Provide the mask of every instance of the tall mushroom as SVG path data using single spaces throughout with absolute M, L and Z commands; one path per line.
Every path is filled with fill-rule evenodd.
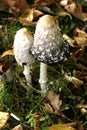
M 36 59 L 41 62 L 40 69 L 40 76 L 39 83 L 40 81 L 41 90 L 46 92 L 47 88 L 47 64 L 51 64 L 56 63 L 62 60 L 68 56 L 69 54 L 69 47 L 68 43 L 64 40 L 59 28 L 58 21 L 52 16 L 49 15 L 45 15 L 41 17 L 38 21 L 36 27 L 36 29 L 34 37 L 34 43 L 32 47 L 31 48 L 31 53 L 35 59 Z
M 15 58 L 18 64 L 24 67 L 24 71 L 23 72 L 25 76 L 25 78 L 27 82 L 27 83 L 31 84 L 31 73 L 30 68 L 33 63 L 34 63 L 34 59 L 30 53 L 30 49 L 33 43 L 33 36 L 32 36 L 30 31 L 29 31 L 25 28 L 20 28 L 22 29 L 18 30 L 15 36 L 14 41 L 14 52 Z

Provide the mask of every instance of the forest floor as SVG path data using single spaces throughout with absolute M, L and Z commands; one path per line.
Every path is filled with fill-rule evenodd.
M 65 124 L 65 130 L 87 130 L 87 46 L 87 3 L 85 0 L 80 2 L 71 0 L 65 0 L 68 2 L 63 4 L 64 0 L 59 1 L 55 0 L 48 2 L 40 0 L 36 0 L 33 2 L 26 2 L 25 0 L 21 0 L 22 3 L 20 5 L 19 1 L 15 0 L 15 3 L 10 0 L 5 0 L 5 2 L 2 0 L 0 4 L 0 130 L 7 130 L 22 130 L 54 130 L 54 123 L 55 125 L 55 130 L 63 130 L 63 124 Z M 14 37 L 16 33 L 20 28 L 24 27 L 30 30 L 33 35 L 34 35 L 36 23 L 41 15 L 49 14 L 54 16 L 58 16 L 59 25 L 62 33 L 65 39 L 69 42 L 70 46 L 70 56 L 66 59 L 56 64 L 48 65 L 47 74 L 48 72 L 48 90 L 47 94 L 43 96 L 43 95 L 40 89 L 39 81 L 40 67 L 40 63 L 37 61 L 33 64 L 32 69 L 32 86 L 31 91 L 27 90 L 27 85 L 23 73 L 23 67 L 19 66 L 16 61 L 14 56 L 13 49 Z M 58 124 L 62 124 L 61 129 Z M 28 11 L 23 10 L 27 8 Z

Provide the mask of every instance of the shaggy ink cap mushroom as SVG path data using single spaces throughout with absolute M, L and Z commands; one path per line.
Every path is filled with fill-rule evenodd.
M 18 64 L 24 67 L 23 75 L 24 73 L 25 77 L 25 78 L 27 82 L 27 83 L 31 84 L 31 73 L 30 68 L 32 64 L 33 64 L 35 60 L 34 59 L 30 53 L 30 49 L 33 43 L 33 36 L 32 36 L 30 31 L 27 31 L 29 30 L 25 28 L 21 28 L 21 29 L 17 31 L 14 39 L 14 55 L 16 60 Z
M 30 31 L 29 31 L 25 28 L 20 28 L 22 29 L 18 30 L 15 36 L 14 41 L 14 52 L 15 58 L 18 64 L 22 66 L 27 65 L 32 65 L 34 62 L 34 60 L 32 56 L 29 52 L 31 47 L 33 43 L 33 36 L 32 36 Z
M 36 26 L 36 30 L 34 36 L 34 43 L 32 47 L 31 48 L 31 53 L 35 59 L 39 61 L 47 64 L 51 64 L 56 63 L 66 58 L 69 54 L 69 47 L 68 43 L 64 40 L 59 27 L 58 22 L 53 16 L 49 15 L 45 15 L 41 17 L 38 21 Z

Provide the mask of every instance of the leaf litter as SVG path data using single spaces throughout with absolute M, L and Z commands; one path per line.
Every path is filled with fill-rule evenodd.
M 61 104 L 62 106 L 62 100 L 59 99 L 59 95 L 57 95 L 54 91 L 50 90 L 49 90 L 47 94 L 47 103 L 48 101 L 47 105 L 45 100 L 44 105 L 46 109 L 47 110 L 51 113 L 57 113 L 60 109 Z M 49 110 L 49 108 L 50 108 L 50 109 Z
M 34 2 L 29 3 L 25 0 L 5 0 L 4 2 L 1 0 L 0 3 L 0 11 L 8 11 L 8 13 L 12 14 L 13 19 L 17 19 L 20 24 L 17 26 L 26 26 L 27 28 L 32 27 L 35 29 L 36 24 L 39 18 L 40 17 L 46 14 L 49 14 L 54 15 L 55 18 L 59 20 L 60 27 L 61 27 L 61 31 L 63 31 L 62 27 L 64 27 L 66 32 L 70 31 L 68 34 L 64 33 L 63 37 L 68 41 L 72 51 L 71 51 L 69 59 L 64 61 L 64 65 L 60 63 L 58 66 L 51 66 L 51 68 L 53 67 L 56 71 L 54 72 L 58 72 L 59 75 L 62 69 L 63 71 L 63 76 L 60 80 L 64 81 L 62 82 L 67 82 L 67 84 L 70 88 L 66 87 L 61 88 L 61 85 L 57 84 L 56 83 L 58 92 L 57 93 L 53 90 L 49 90 L 41 105 L 37 108 L 38 104 L 35 98 L 36 96 L 37 98 L 37 93 L 42 94 L 35 91 L 34 92 L 34 100 L 29 97 L 28 102 L 29 106 L 27 106 L 29 109 L 25 108 L 25 103 L 21 102 L 20 97 L 19 95 L 19 103 L 24 105 L 24 108 L 22 108 L 22 113 L 26 111 L 27 111 L 26 114 L 30 109 L 30 107 L 30 106 L 36 110 L 36 113 L 33 109 L 34 113 L 34 119 L 30 123 L 34 125 L 35 122 L 35 126 L 31 126 L 35 129 L 34 130 L 45 128 L 45 122 L 47 126 L 51 125 L 50 130 L 55 129 L 74 130 L 74 128 L 77 130 L 83 130 L 85 129 L 87 125 L 85 120 L 87 112 L 87 104 L 86 100 L 87 90 L 87 58 L 87 27 L 86 23 L 87 19 L 87 12 L 84 12 L 83 8 L 85 8 L 81 4 L 77 5 L 74 0 L 60 0 L 62 1 L 57 0 L 45 1 L 47 0 L 41 1 L 43 0 L 34 0 Z M 9 77 L 13 77 L 14 79 L 14 75 L 8 74 L 8 69 L 9 71 L 10 67 L 14 69 L 15 72 L 15 66 L 16 68 L 15 61 L 11 58 L 14 58 L 13 50 L 11 50 L 10 45 L 8 50 L 3 47 L 3 53 L 0 53 L 0 76 L 3 75 L 6 76 L 6 71 L 8 79 L 4 78 L 8 82 Z M 20 78 L 21 82 L 20 83 L 19 78 L 16 77 L 14 84 L 16 84 L 15 86 L 17 85 L 17 90 L 20 86 L 24 86 L 25 78 L 24 80 L 20 70 Z M 73 113 L 77 112 L 78 119 L 75 114 L 75 116 L 72 120 L 67 116 L 63 113 L 67 110 L 66 109 L 70 111 L 71 107 L 73 107 Z M 73 26 L 72 30 L 72 34 L 71 36 L 71 31 L 69 25 L 68 20 L 66 20 L 67 25 L 61 26 L 62 25 L 67 17 L 69 17 L 69 20 L 74 22 L 75 26 Z M 5 119 L 1 117 L 1 128 L 3 127 L 9 118 L 8 119 L 8 114 L 4 116 L 2 116 L 6 118 Z M 52 80 L 53 78 L 53 82 L 52 89 L 55 89 L 55 83 L 54 85 L 55 80 L 53 75 L 50 71 L 49 73 L 51 73 L 50 79 Z M 33 71 L 37 71 L 37 74 L 33 75 L 32 73 L 32 75 L 37 77 L 36 79 L 38 79 L 38 63 L 35 67 L 35 70 L 33 67 Z M 52 115 L 57 115 L 57 119 L 56 117 L 57 122 L 55 125 L 53 119 L 54 118 L 48 118 Z M 19 124 L 20 125 L 15 125 L 13 129 L 18 130 L 18 129 L 23 130 L 22 126 Z M 75 126 L 67 126 L 67 122 L 73 123 L 75 120 Z M 4 26 L 0 25 L 1 27 L 0 32 L 2 37 L 4 32 L 3 31 L 3 27 Z M 30 129 L 28 122 L 26 123 L 25 119 L 23 114 L 24 122 L 24 124 L 28 124 L 26 127 Z M 37 86 L 37 80 L 32 82 L 34 82 L 33 84 L 37 87 L 34 89 L 38 89 Z M 2 80 L 0 80 L 0 84 L 2 84 L 4 77 L 2 76 Z M 6 19 L 2 19 L 9 22 L 10 22 L 6 15 Z M 18 92 L 17 92 L 16 88 L 12 87 L 16 92 L 15 94 L 20 93 Z M 47 119 L 51 121 L 50 122 L 49 124 L 46 123 Z M 44 122 L 40 120 L 43 116 L 44 118 Z M 61 18 L 63 21 L 63 17 L 64 19 L 63 23 L 60 23 Z M 18 100 L 15 99 L 18 98 L 18 94 L 17 97 L 13 98 L 18 102 Z M 41 112 L 41 114 L 38 114 L 37 110 Z M 73 88 L 75 93 L 73 97 Z M 7 107 L 6 111 L 11 108 Z M 63 94 L 65 95 L 61 95 L 63 91 L 65 91 Z M 68 92 L 72 94 L 68 96 Z M 16 21 L 16 20 L 11 23 L 11 25 Z M 20 106 L 17 103 L 16 107 Z M 11 94 L 12 92 L 12 88 L 10 88 L 8 89 L 11 89 Z M 45 116 L 47 116 L 46 120 L 45 121 Z M 76 21 L 81 20 L 76 23 L 75 19 Z M 68 100 L 70 100 L 70 104 L 69 104 Z M 48 114 L 50 116 L 48 116 L 44 114 Z M 30 119 L 33 119 L 32 115 Z M 11 79 L 10 83 L 13 82 Z M 67 101 L 68 103 L 68 107 L 65 106 L 67 106 Z M 59 116 L 60 120 L 60 122 L 58 119 Z M 12 40 L 11 44 L 14 41 Z M 74 102 L 77 101 L 75 104 L 73 102 Z M 32 107 L 33 102 L 34 106 Z M 80 23 L 81 21 L 81 25 L 80 27 Z M 61 124 L 58 123 L 62 122 Z M 33 30 L 32 33 L 34 33 Z M 70 75 L 67 74 L 70 73 Z M 22 96 L 26 94 L 21 95 Z M 87 1 L 82 1 L 85 2 Z M 1 48 L 1 43 L 0 46 Z M 22 89 L 21 92 L 23 91 Z M 76 97 L 77 94 L 77 99 Z M 0 106 L 1 108 L 1 103 Z M 1 113 L 0 116 L 2 115 Z M 81 116 L 82 118 L 79 117 Z
M 0 112 L 0 128 L 4 127 L 6 123 L 9 118 L 9 113 L 5 112 Z

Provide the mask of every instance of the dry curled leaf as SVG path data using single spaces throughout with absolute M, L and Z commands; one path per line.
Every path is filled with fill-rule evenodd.
M 43 13 L 42 12 L 33 8 L 31 9 L 27 9 L 21 17 L 19 17 L 19 21 L 24 25 L 33 25 L 36 24 L 32 21 L 35 19 L 39 19 L 37 18 L 43 15 Z
M 67 11 L 68 12 L 77 18 L 83 21 L 87 21 L 87 13 L 83 13 L 82 8 L 81 6 L 78 6 L 73 2 L 65 6 L 65 8 Z
M 3 64 L 0 65 L 0 72 L 3 73 L 7 71 L 9 67 L 9 64 L 7 60 L 5 60 L 4 59 Z
M 44 101 L 44 107 L 46 110 L 47 111 L 50 113 L 54 113 L 59 114 L 58 112 L 59 112 L 60 107 L 62 103 L 63 102 L 59 99 L 59 95 L 57 95 L 54 91 L 50 90 L 49 90 L 47 94 L 47 96 L 45 100 Z
M 74 76 L 82 80 L 86 79 L 87 77 L 87 71 L 85 71 L 75 70 L 74 72 Z M 84 70 L 84 67 L 83 68 Z
M 6 123 L 9 118 L 9 113 L 5 112 L 0 112 L 0 128 L 2 128 Z
M 81 113 L 83 114 L 87 114 L 87 104 L 84 104 L 80 103 L 82 104 L 77 104 L 76 106 L 79 110 L 80 108 Z
M 57 95 L 54 91 L 50 90 L 51 91 L 48 91 L 47 97 L 55 111 L 59 111 L 60 107 L 62 104 L 62 100 L 60 100 L 59 95 Z
M 56 124 L 51 126 L 50 125 L 49 130 L 75 130 L 73 127 L 65 125 L 66 124 Z
M 43 104 L 44 104 L 44 107 L 47 112 L 53 114 L 57 114 L 57 115 L 70 121 L 70 119 L 65 116 L 59 109 L 59 105 L 57 109 L 54 104 L 54 106 L 53 107 L 49 100 L 46 99 Z
M 74 62 L 76 60 L 77 61 L 81 55 L 83 51 L 83 49 L 79 47 L 78 46 L 79 45 L 75 45 L 75 47 L 77 47 L 77 50 L 75 52 L 71 53 L 71 57 L 70 57 Z
M 53 113 L 54 111 L 52 107 L 49 103 L 44 102 L 44 107 L 46 110 L 47 111 L 50 113 Z
M 82 104 L 77 104 L 76 107 L 81 109 L 82 108 L 86 108 L 87 110 L 87 104 L 84 104 L 80 103 Z
M 66 80 L 67 80 L 72 83 L 73 83 L 75 88 L 80 89 L 80 86 L 83 85 L 83 81 L 77 78 L 72 76 L 73 77 L 66 75 L 65 76 Z
M 0 57 L 0 59 L 1 59 L 8 55 L 14 55 L 14 54 L 13 50 L 8 50 L 4 52 L 3 53 Z
M 77 28 L 76 28 L 74 32 L 74 38 L 76 42 L 80 47 L 85 48 L 83 47 L 87 46 L 87 33 L 84 31 Z
M 18 124 L 20 125 L 15 126 L 12 130 L 23 130 L 23 129 L 22 125 Z
M 14 76 L 13 70 L 10 66 L 8 61 L 6 59 L 5 61 L 4 59 L 3 64 L 0 65 L 0 80 L 4 79 L 5 77 L 5 80 L 9 82 L 12 81 L 12 80 Z

